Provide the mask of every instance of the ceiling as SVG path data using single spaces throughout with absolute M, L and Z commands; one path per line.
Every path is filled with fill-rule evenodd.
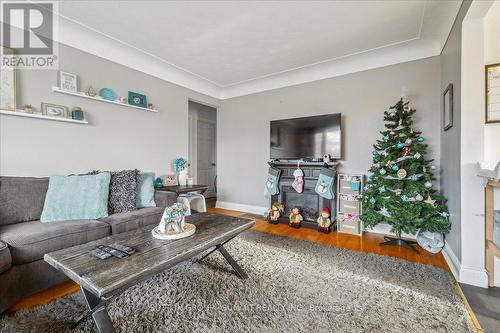
M 226 98 L 288 85 L 300 83 L 439 54 L 444 44 L 462 1 L 375 1 L 68 1 L 59 3 L 61 42 L 113 60 L 218 98 Z

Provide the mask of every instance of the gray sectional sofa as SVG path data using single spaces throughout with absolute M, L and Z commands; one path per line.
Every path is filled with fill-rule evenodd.
M 40 219 L 48 186 L 49 178 L 13 177 L 0 177 L 0 314 L 20 299 L 67 280 L 65 276 L 44 262 L 43 258 L 45 253 L 81 244 L 111 235 L 136 229 L 142 226 L 159 223 L 164 208 L 176 202 L 176 194 L 169 192 L 155 192 L 155 202 L 157 207 L 142 208 L 132 212 L 115 214 L 96 220 L 76 220 L 46 223 L 41 223 Z

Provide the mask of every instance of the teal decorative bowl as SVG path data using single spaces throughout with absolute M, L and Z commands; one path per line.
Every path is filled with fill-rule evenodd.
M 102 88 L 101 90 L 100 88 L 99 94 L 103 99 L 111 101 L 115 101 L 117 99 L 117 95 L 112 89 L 108 88 Z

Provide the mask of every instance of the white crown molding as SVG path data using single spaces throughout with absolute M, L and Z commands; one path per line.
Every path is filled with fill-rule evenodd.
M 220 87 L 214 83 L 210 81 L 171 64 L 153 55 L 147 53 L 139 49 L 110 37 L 97 31 L 61 16 L 59 18 L 59 37 L 57 41 L 61 43 L 114 62 L 132 68 L 161 79 L 215 98 L 220 98 Z
M 413 39 L 313 64 L 225 86 L 198 75 L 127 43 L 121 41 L 59 14 L 59 42 L 86 52 L 123 65 L 217 99 L 226 99 L 320 80 L 420 59 L 439 55 L 452 25 L 435 29 L 432 17 L 433 13 L 450 10 L 450 5 L 442 2 L 429 1 L 423 9 L 419 35 Z

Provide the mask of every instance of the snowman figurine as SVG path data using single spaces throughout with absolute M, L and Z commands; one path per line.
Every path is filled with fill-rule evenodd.
M 299 228 L 301 227 L 301 223 L 303 220 L 303 218 L 298 207 L 295 207 L 291 209 L 291 212 L 289 216 L 289 225 L 294 228 Z

